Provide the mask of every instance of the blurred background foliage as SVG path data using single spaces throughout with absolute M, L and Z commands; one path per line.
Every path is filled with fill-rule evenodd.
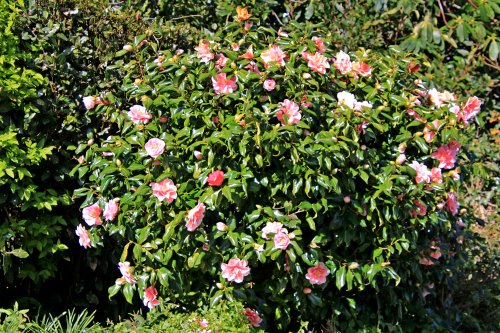
M 500 139 L 500 112 L 498 98 L 499 0 L 386 0 L 331 1 L 309 0 L 263 1 L 131 0 L 0 0 L 0 250 L 2 257 L 0 280 L 0 307 L 10 307 L 16 299 L 24 306 L 43 306 L 44 310 L 58 312 L 75 305 L 98 309 L 103 317 L 115 318 L 131 309 L 108 300 L 106 287 L 114 281 L 108 274 L 110 261 L 105 250 L 81 251 L 73 230 L 81 219 L 78 202 L 72 199 L 73 190 L 79 186 L 79 178 L 68 174 L 78 163 L 74 151 L 81 140 L 91 142 L 99 129 L 96 120 L 86 116 L 80 99 L 87 95 L 103 95 L 121 80 L 117 72 L 105 69 L 114 62 L 115 54 L 138 35 L 153 32 L 166 50 L 193 49 L 200 39 L 209 37 L 218 29 L 223 29 L 238 5 L 244 6 L 265 25 L 278 29 L 292 21 L 322 23 L 317 32 L 330 36 L 336 42 L 331 48 L 347 50 L 366 49 L 387 50 L 389 45 L 399 45 L 405 50 L 420 53 L 428 80 L 436 86 L 464 95 L 477 95 L 484 101 L 478 121 L 479 125 L 467 150 L 472 171 L 467 182 L 468 192 L 463 199 L 473 209 L 478 221 L 476 243 L 469 250 L 469 258 L 460 283 L 448 300 L 450 312 L 432 313 L 437 322 L 451 320 L 451 314 L 462 313 L 464 319 L 457 330 L 498 330 L 498 302 L 498 191 L 499 181 L 498 158 Z M 481 235 L 487 237 L 489 244 L 483 241 Z

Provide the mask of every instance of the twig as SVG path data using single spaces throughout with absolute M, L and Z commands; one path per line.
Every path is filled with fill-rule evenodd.
M 491 64 L 489 61 L 487 57 L 483 55 L 483 59 L 485 64 L 486 65 L 497 70 L 500 70 L 500 67 L 497 65 L 491 62 Z
M 284 25 L 279 18 L 279 16 L 275 13 L 274 9 L 272 12 L 273 14 L 276 18 L 280 24 L 281 25 L 283 26 Z
M 450 28 L 450 26 L 449 26 L 447 21 L 445 17 L 444 11 L 442 5 L 441 0 L 438 0 L 438 4 L 440 9 L 441 15 L 444 22 L 447 27 Z M 469 1 L 470 3 L 470 0 Z
M 471 1 L 473 0 L 468 0 L 468 1 L 473 7 L 477 9 L 479 7 L 474 3 Z
M 169 20 L 168 20 L 165 22 L 170 22 L 171 21 L 184 19 L 194 17 L 200 17 L 203 15 L 199 14 L 192 14 L 194 15 L 189 15 L 173 18 Z

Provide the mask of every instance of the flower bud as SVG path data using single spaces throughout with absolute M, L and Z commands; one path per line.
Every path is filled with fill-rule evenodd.
M 186 71 L 187 69 L 188 68 L 184 65 L 182 65 L 181 68 L 181 70 Z
M 228 226 L 222 222 L 217 222 L 216 225 L 218 231 L 223 232 L 227 231 L 228 230 Z
M 152 164 L 152 165 L 157 166 L 161 165 L 161 162 L 158 160 L 154 160 Z
M 355 262 L 353 262 L 349 264 L 348 268 L 351 270 L 359 268 L 360 264 L 359 266 L 359 263 Z
M 303 79 L 307 80 L 311 78 L 311 74 L 309 73 L 303 73 L 302 76 Z
M 216 285 L 218 289 L 223 289 L 224 287 L 225 286 L 221 283 L 217 283 Z
M 343 201 L 347 204 L 348 204 L 352 201 L 351 200 L 350 196 L 344 196 Z
M 124 45 L 123 48 L 123 50 L 126 50 L 128 52 L 132 52 L 134 49 L 132 45 L 126 44 L 128 45 Z
M 304 295 L 305 294 L 309 294 L 313 291 L 311 290 L 313 289 L 307 287 L 303 288 Z
M 195 158 L 199 160 L 203 158 L 203 154 L 199 151 L 195 150 L 194 153 Z
M 398 165 L 402 165 L 406 160 L 406 158 L 405 154 L 402 154 L 398 156 L 396 160 L 396 164 Z

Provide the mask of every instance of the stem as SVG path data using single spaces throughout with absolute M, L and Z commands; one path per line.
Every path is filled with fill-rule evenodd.
M 174 18 L 173 18 L 165 22 L 170 22 L 172 21 L 179 20 L 187 18 L 196 17 L 200 17 L 203 15 L 199 14 L 195 14 L 191 15 L 182 16 Z
M 470 0 L 467 1 L 473 6 L 473 7 L 477 9 L 479 7 L 477 5 Z
M 438 0 L 438 4 L 440 9 L 441 16 L 445 24 L 449 29 L 451 27 L 449 26 L 447 21 L 445 17 L 444 11 L 442 5 L 441 0 Z M 469 1 L 470 3 L 470 0 Z

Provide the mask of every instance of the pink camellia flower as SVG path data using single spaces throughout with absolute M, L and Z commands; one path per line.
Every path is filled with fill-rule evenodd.
M 346 91 L 342 91 L 342 92 L 337 93 L 337 98 L 339 107 L 340 106 L 345 106 L 351 109 L 354 109 L 355 105 L 357 102 L 355 97 L 353 94 Z
M 421 257 L 420 261 L 419 259 L 419 264 L 425 265 L 428 266 L 435 265 L 435 264 L 432 260 L 425 257 Z
M 91 243 L 90 236 L 87 230 L 81 225 L 80 223 L 75 231 L 75 233 L 78 237 L 79 235 L 79 243 L 82 247 L 87 248 L 91 247 L 92 246 Z
M 308 67 L 312 69 L 311 70 L 321 74 L 325 74 L 327 68 L 331 68 L 327 58 L 318 52 L 317 51 L 314 55 L 310 55 L 307 57 L 308 63 Z
M 315 43 L 317 48 L 317 52 L 321 54 L 323 54 L 326 50 L 326 46 L 324 43 L 323 39 L 319 37 L 315 36 L 313 36 L 312 39 Z
M 256 62 L 251 61 L 253 62 L 251 62 L 247 65 L 244 68 L 250 71 L 251 72 L 258 74 L 260 74 L 261 73 L 259 69 L 258 70 L 258 66 L 254 63 Z
M 243 313 L 247 318 L 252 326 L 257 327 L 261 325 L 259 324 L 263 321 L 262 320 L 256 311 L 251 310 L 250 308 L 246 308 L 244 312 Z
M 404 154 L 400 154 L 396 159 L 396 164 L 398 165 L 402 165 L 406 160 L 406 155 Z
M 270 233 L 275 234 L 281 233 L 284 228 L 283 227 L 282 223 L 278 222 L 267 222 L 266 226 L 262 229 L 262 238 L 267 239 L 268 239 L 267 235 Z
M 366 63 L 362 61 L 361 62 L 357 61 L 356 61 L 352 63 L 352 71 L 357 75 L 359 75 L 365 77 L 370 77 L 372 72 L 372 68 Z
M 342 51 L 341 51 L 336 54 L 334 64 L 335 68 L 343 75 L 351 71 L 352 69 L 352 64 L 350 58 L 350 56 Z
M 443 182 L 442 177 L 441 169 L 439 168 L 432 168 L 430 172 L 430 182 L 433 183 L 438 184 Z
M 145 148 L 148 155 L 153 158 L 156 158 L 161 155 L 164 151 L 165 147 L 165 143 L 163 140 L 156 138 L 151 138 L 153 139 L 149 139 L 147 143 L 145 144 Z
M 96 99 L 95 97 L 91 96 L 86 96 L 82 98 L 84 105 L 87 110 L 93 109 L 97 104 Z
M 278 120 L 283 124 L 281 125 L 287 125 L 285 124 L 291 125 L 295 124 L 300 121 L 301 117 L 301 115 L 299 111 L 299 106 L 294 102 L 287 99 L 284 100 L 284 101 L 280 103 L 281 107 L 279 111 L 277 112 L 277 116 Z M 285 118 L 284 116 L 286 116 L 286 120 Z
M 277 249 L 286 250 L 290 243 L 290 238 L 286 229 L 283 229 L 282 231 L 274 235 L 274 249 Z
M 127 282 L 132 285 L 133 285 L 136 283 L 136 279 L 133 277 L 132 272 L 130 265 L 131 264 L 127 261 L 125 262 L 120 262 L 118 263 L 119 269 L 122 275 L 122 278 Z
M 113 198 L 106 203 L 103 215 L 105 220 L 108 221 L 112 221 L 117 215 L 119 208 L 118 204 L 117 203 Z
M 457 141 L 453 141 L 441 147 L 435 152 L 431 154 L 431 158 L 438 159 L 440 163 L 438 167 L 441 168 L 450 169 L 454 167 L 456 160 L 456 155 L 459 150 L 461 146 Z
M 198 203 L 194 208 L 189 211 L 188 215 L 188 219 L 186 224 L 187 230 L 191 232 L 195 230 L 201 223 L 204 216 L 205 210 L 205 205 L 202 203 Z
M 207 183 L 211 186 L 219 186 L 223 183 L 224 179 L 224 172 L 220 170 L 218 170 L 209 174 L 207 179 Z
M 200 327 L 204 328 L 208 327 L 209 324 L 208 320 L 204 319 L 200 320 L 201 319 L 196 319 L 196 321 Z
M 220 70 L 225 67 L 227 62 L 228 58 L 226 57 L 222 54 L 218 54 L 217 57 L 218 58 L 215 64 L 215 68 L 218 70 Z
M 309 268 L 306 277 L 310 282 L 312 284 L 322 284 L 326 282 L 326 278 L 328 274 L 329 276 L 330 270 L 323 264 L 325 263 L 321 262 L 317 265 Z
M 441 98 L 441 93 L 440 93 L 434 88 L 433 88 L 428 91 L 428 96 L 431 103 L 437 108 L 441 108 L 443 100 L 442 102 Z
M 88 225 L 90 226 L 97 225 L 95 226 L 103 224 L 102 223 L 102 219 L 101 221 L 100 214 L 102 213 L 102 209 L 99 207 L 97 203 L 87 207 L 82 210 L 82 214 L 83 218 Z
M 413 163 L 409 165 L 412 168 L 416 171 L 416 177 L 415 179 L 417 183 L 425 182 L 426 183 L 430 182 L 430 172 L 425 164 L 414 161 Z
M 449 176 L 455 180 L 459 180 L 460 178 L 459 172 L 459 168 L 455 169 L 457 170 L 452 170 L 448 173 L 448 177 Z
M 250 60 L 252 60 L 254 57 L 253 49 L 253 45 L 250 45 L 247 50 L 244 54 L 239 56 L 239 58 Z
M 410 62 L 408 65 L 408 71 L 411 73 L 418 72 L 420 69 L 420 65 L 417 64 L 411 61 Z
M 284 37 L 288 37 L 289 35 L 285 32 L 284 32 L 282 27 L 280 27 L 277 33 L 279 35 L 277 36 Z
M 448 91 L 443 91 L 439 96 L 441 101 L 447 103 L 451 102 L 456 100 L 456 98 L 454 94 Z
M 221 264 L 222 277 L 230 281 L 234 281 L 237 283 L 243 282 L 244 277 L 250 274 L 250 269 L 246 260 L 241 260 L 237 258 L 232 258 L 226 265 L 225 263 Z
M 439 120 L 435 120 L 431 123 L 429 123 L 425 125 L 423 132 L 423 136 L 426 142 L 431 142 L 435 139 L 434 138 L 436 132 L 439 128 Z
M 366 101 L 360 102 L 355 101 L 353 110 L 358 111 L 362 111 L 364 107 L 365 108 L 372 109 L 373 107 L 373 106 L 370 102 Z
M 236 51 L 235 52 L 239 50 L 240 47 L 238 43 L 233 43 L 235 42 L 231 43 L 231 47 L 232 51 Z
M 457 198 L 455 193 L 453 192 L 449 192 L 448 194 L 447 192 L 446 209 L 450 214 L 455 215 L 458 213 L 459 206 Z
M 177 197 L 177 188 L 173 181 L 167 178 L 157 183 L 153 182 L 150 185 L 152 189 L 153 193 L 153 194 L 160 202 L 164 200 L 165 200 L 169 203 L 172 203 Z
M 265 79 L 263 86 L 265 90 L 270 91 L 274 90 L 276 85 L 276 83 L 274 79 L 267 79 L 266 81 Z
M 235 75 L 233 78 L 227 79 L 227 74 L 225 73 L 218 73 L 220 74 L 216 74 L 216 78 L 212 77 L 212 81 L 214 89 L 216 93 L 217 94 L 221 94 L 230 93 L 234 92 L 237 88 L 236 81 L 237 83 L 237 78 Z
M 416 200 L 415 199 L 414 204 L 416 207 L 416 209 L 412 209 L 409 213 L 411 217 L 415 218 L 418 216 L 425 216 L 427 211 L 427 206 L 418 200 Z
M 131 119 L 133 123 L 138 124 L 142 122 L 142 123 L 146 124 L 152 119 L 152 115 L 146 111 L 145 107 L 138 105 L 133 105 L 130 109 L 130 110 L 127 114 Z
M 409 109 L 408 108 L 407 113 L 412 116 L 416 119 L 421 122 L 425 122 L 425 119 L 414 110 L 413 109 Z
M 272 65 L 277 65 L 284 66 L 285 64 L 285 54 L 278 45 L 273 45 L 267 50 L 262 52 L 260 56 L 264 62 L 266 68 L 271 66 Z
M 473 96 L 468 99 L 465 105 L 462 109 L 458 114 L 458 121 L 462 120 L 465 126 L 466 125 L 467 125 L 469 120 L 473 118 L 479 113 L 481 105 L 481 102 L 477 97 Z
M 450 112 L 454 113 L 457 117 L 457 120 L 460 121 L 462 120 L 463 116 L 463 114 L 460 108 L 461 107 L 454 103 L 450 103 L 448 107 L 450 111 Z
M 431 250 L 430 255 L 432 258 L 437 260 L 442 256 L 441 249 L 438 247 L 433 247 L 435 248 Z
M 144 296 L 143 304 L 149 308 L 151 310 L 160 304 L 160 301 L 156 298 L 158 294 L 157 290 L 152 286 L 150 287 L 145 289 Z
M 209 42 L 204 40 L 201 40 L 199 44 L 195 49 L 197 52 L 197 57 L 200 58 L 202 63 L 207 63 L 214 58 L 214 53 L 210 52 Z

